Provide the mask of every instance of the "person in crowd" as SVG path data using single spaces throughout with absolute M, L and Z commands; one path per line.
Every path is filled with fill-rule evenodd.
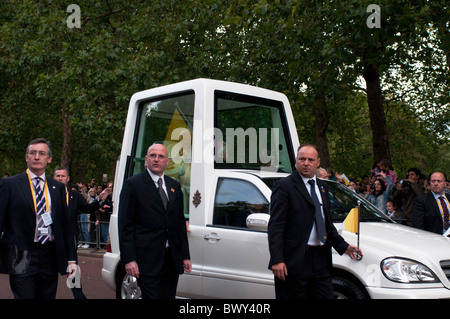
M 380 172 L 384 172 L 390 179 L 393 184 L 395 184 L 397 183 L 397 179 L 396 175 L 392 169 L 391 168 L 389 161 L 385 160 L 381 160 L 377 165 L 380 171 Z
M 357 192 L 357 186 L 356 181 L 352 179 L 351 181 L 350 179 L 350 182 L 348 186 L 348 188 L 354 192 Z
M 54 173 L 54 179 L 64 184 L 66 188 L 66 202 L 69 208 L 69 216 L 74 236 L 74 240 L 76 247 L 78 244 L 78 236 L 79 232 L 78 221 L 78 216 L 80 212 L 89 213 L 93 213 L 102 206 L 107 197 L 111 194 L 111 190 L 106 190 L 102 192 L 99 196 L 100 202 L 96 201 L 90 204 L 88 204 L 78 190 L 78 186 L 75 191 L 67 188 L 67 185 L 70 180 L 69 170 L 65 167 L 62 166 L 57 168 Z M 75 299 L 86 299 L 81 287 L 74 286 L 72 289 L 73 294 Z
M 66 193 L 64 185 L 47 176 L 45 172 L 48 164 L 52 162 L 52 153 L 50 147 L 50 142 L 43 138 L 39 138 L 31 141 L 27 147 L 25 156 L 27 171 L 0 181 L 0 272 L 9 274 L 11 289 L 15 299 L 55 299 L 58 281 L 58 271 L 61 275 L 68 273 L 70 277 L 76 275 L 77 267 L 77 258 L 75 244 L 66 201 Z
M 103 190 L 103 185 L 100 185 L 100 184 L 96 186 L 97 197 Z
M 330 167 L 331 168 L 327 168 L 327 177 L 328 177 L 327 179 L 329 180 L 336 181 L 336 178 L 334 170 Z
M 391 181 L 389 176 L 387 176 L 382 170 L 377 174 L 378 178 L 374 181 L 373 186 L 368 193 L 366 193 L 364 197 L 370 202 L 383 212 L 387 214 L 386 208 L 386 204 L 389 199 L 391 199 L 392 194 L 392 190 L 394 185 Z
M 401 202 L 402 218 L 403 222 L 411 227 L 412 206 L 413 208 L 414 199 L 418 196 L 424 194 L 424 188 L 419 183 L 419 178 L 421 173 L 418 168 L 410 168 L 406 179 L 401 181 L 398 185 L 397 190 L 393 194 L 393 200 L 397 203 Z
M 358 248 L 347 243 L 338 233 L 332 222 L 330 208 L 331 204 L 326 182 L 316 178 L 316 172 L 320 164 L 320 160 L 316 146 L 311 145 L 301 145 L 297 151 L 296 164 L 296 170 L 290 175 L 282 179 L 275 184 L 271 198 L 270 212 L 271 216 L 268 228 L 268 236 L 270 256 L 269 269 L 271 269 L 275 277 L 275 293 L 277 299 L 318 298 L 333 298 L 333 289 L 331 273 L 332 267 L 332 247 L 340 254 L 346 253 L 352 258 L 357 258 L 358 253 L 362 254 Z
M 109 208 L 107 201 L 107 199 L 111 196 L 112 190 L 111 188 L 103 190 L 94 201 L 88 203 L 78 190 L 78 185 L 76 190 L 71 189 L 67 189 L 67 186 L 70 180 L 69 170 L 65 167 L 62 166 L 55 169 L 54 175 L 54 179 L 62 183 L 66 186 L 67 195 L 67 201 L 69 208 L 71 222 L 75 236 L 75 241 L 78 246 L 78 236 L 79 232 L 78 223 L 78 216 L 80 213 L 89 214 L 95 214 L 95 211 L 102 208 L 107 209 Z
M 90 246 L 87 244 L 90 240 L 89 231 L 88 214 L 81 212 L 78 219 L 79 220 L 79 224 L 80 232 L 78 248 L 87 248 Z M 87 204 L 89 204 L 93 202 L 90 198 L 88 194 L 88 192 L 87 185 L 81 182 L 77 182 L 79 183 L 73 185 L 72 188 L 73 190 L 78 191 L 82 195 L 85 200 Z
M 412 225 L 417 228 L 440 234 L 446 233 L 449 229 L 450 196 L 446 194 L 444 190 L 447 180 L 446 175 L 442 172 L 437 171 L 430 175 L 430 180 L 431 192 L 422 195 L 415 198 L 412 211 Z
M 318 168 L 317 173 L 317 177 L 323 179 L 328 179 L 326 180 L 330 179 L 328 177 L 327 170 L 326 170 L 323 168 Z
M 83 244 L 83 248 L 88 248 L 92 245 L 90 244 L 91 243 L 97 242 L 97 226 L 96 228 L 97 220 L 97 212 L 88 215 L 89 217 L 89 230 L 90 243 L 88 243 Z M 98 201 L 97 187 L 94 187 L 90 189 L 89 194 L 89 198 L 88 202 Z
M 110 217 L 112 212 L 113 206 L 111 193 L 112 193 L 113 184 L 114 183 L 110 182 L 105 189 L 110 191 L 110 193 L 105 200 L 105 207 L 101 207 L 97 210 L 96 215 L 96 225 L 98 225 L 100 230 L 100 242 L 104 245 L 106 245 L 108 236 L 109 229 L 109 225 Z
M 168 150 L 163 144 L 153 144 L 148 149 L 145 159 L 146 170 L 125 180 L 120 196 L 120 202 L 118 215 L 119 241 L 121 256 L 127 274 L 136 277 L 141 290 L 143 299 L 174 299 L 179 276 L 183 271 L 190 272 L 192 268 L 190 257 L 185 218 L 183 211 L 183 196 L 180 184 L 164 174 L 165 169 L 169 163 Z
M 88 192 L 88 197 L 87 202 L 90 203 L 96 200 L 97 200 L 97 196 L 96 189 L 94 188 L 90 188 Z
M 363 192 L 368 188 L 366 187 L 370 185 L 370 180 L 368 175 L 363 175 L 361 178 L 361 184 L 360 191 Z
M 401 214 L 398 210 L 397 206 L 396 205 L 392 200 L 388 200 L 386 204 L 386 208 L 387 216 L 392 219 L 396 221 L 399 221 L 401 218 Z

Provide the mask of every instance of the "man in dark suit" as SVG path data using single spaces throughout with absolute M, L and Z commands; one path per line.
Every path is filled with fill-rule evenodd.
M 164 175 L 164 171 L 169 162 L 167 147 L 161 144 L 153 144 L 148 150 L 145 159 L 147 169 L 143 172 L 126 180 L 121 191 L 118 216 L 121 259 L 125 266 L 126 273 L 138 278 L 138 283 L 141 289 L 143 299 L 174 299 L 179 275 L 185 271 L 191 272 L 191 266 L 185 220 L 183 210 L 183 197 L 180 184 L 171 178 Z
M 62 183 L 66 186 L 66 201 L 69 208 L 69 219 L 74 237 L 76 247 L 78 243 L 79 226 L 78 228 L 78 216 L 80 212 L 88 214 L 95 214 L 96 210 L 103 206 L 103 203 L 112 192 L 112 188 L 107 188 L 100 193 L 99 198 L 100 201 L 96 200 L 89 204 L 80 192 L 67 188 L 68 183 L 70 180 L 69 169 L 62 166 L 55 169 L 54 175 L 54 179 Z M 79 286 L 75 286 L 71 288 L 75 299 L 86 299 L 81 287 L 81 280 Z
M 421 195 L 415 199 L 412 211 L 412 225 L 417 228 L 440 234 L 444 233 L 449 229 L 449 224 L 450 196 L 444 193 L 446 182 L 446 175 L 441 172 L 434 172 L 430 177 L 429 181 L 431 188 L 431 192 Z
M 64 185 L 46 176 L 45 172 L 47 165 L 52 161 L 52 155 L 48 141 L 44 139 L 35 139 L 28 145 L 25 158 L 28 168 L 26 172 L 1 180 L 0 186 L 0 271 L 10 275 L 10 286 L 15 298 L 35 299 L 33 298 L 51 299 L 55 298 L 59 273 L 73 275 L 76 271 L 76 262 L 77 258 L 73 236 L 68 217 L 68 208 L 66 202 Z
M 298 148 L 296 162 L 296 170 L 289 176 L 277 182 L 274 186 L 271 198 L 268 232 L 269 248 L 271 257 L 269 267 L 275 275 L 275 290 L 277 299 L 316 298 L 333 298 L 333 290 L 331 273 L 332 269 L 332 246 L 340 254 L 346 253 L 354 260 L 358 253 L 362 255 L 361 251 L 356 247 L 348 244 L 338 233 L 332 222 L 330 211 L 330 200 L 326 183 L 316 178 L 316 172 L 321 162 L 316 147 L 312 145 L 303 145 Z

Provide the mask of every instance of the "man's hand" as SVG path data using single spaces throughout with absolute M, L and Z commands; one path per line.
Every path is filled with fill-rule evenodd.
M 67 269 L 68 277 L 69 278 L 73 278 L 75 275 L 78 269 L 78 266 L 73 262 L 69 262 L 68 265 Z
M 125 265 L 125 270 L 127 274 L 133 276 L 137 278 L 139 278 L 139 268 L 136 262 L 134 261 L 130 262 Z
M 286 263 L 279 263 L 278 264 L 274 264 L 271 268 L 274 275 L 279 279 L 283 281 L 285 280 L 285 276 L 287 276 L 288 275 L 287 268 L 285 264 Z
M 100 202 L 101 201 L 106 200 L 109 195 L 112 194 L 112 189 L 108 187 L 109 188 L 105 188 L 99 195 Z
M 351 245 L 350 244 L 345 252 L 351 259 L 358 259 L 358 258 L 363 256 L 363 254 L 361 250 L 358 247 Z
M 192 268 L 192 266 L 191 261 L 187 259 L 188 260 L 183 260 L 183 265 L 185 272 L 191 272 Z

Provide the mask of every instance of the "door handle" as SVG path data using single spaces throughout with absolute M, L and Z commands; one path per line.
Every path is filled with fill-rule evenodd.
M 220 240 L 221 238 L 218 234 L 213 232 L 214 233 L 208 233 L 204 235 L 204 239 L 210 241 L 208 242 L 212 242 L 212 243 Z

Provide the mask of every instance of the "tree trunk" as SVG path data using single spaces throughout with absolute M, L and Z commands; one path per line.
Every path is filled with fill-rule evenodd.
M 61 157 L 61 165 L 71 170 L 73 158 L 74 141 L 73 136 L 73 129 L 70 123 L 70 119 L 69 106 L 64 103 L 62 108 L 63 130 L 63 145 Z
M 324 169 L 331 167 L 331 163 L 330 158 L 326 133 L 329 123 L 329 115 L 325 93 L 321 90 L 319 90 L 318 94 L 315 95 L 315 100 L 313 104 L 313 107 L 315 119 L 314 125 L 315 127 L 315 135 L 316 145 L 318 149 L 321 162 L 321 167 L 326 168 Z
M 374 161 L 374 166 L 383 159 L 387 160 L 391 163 L 390 149 L 389 146 L 386 120 L 383 105 L 383 100 L 380 81 L 379 69 L 378 65 L 374 65 L 366 62 L 363 76 L 366 82 L 367 96 L 371 128 L 372 132 Z

